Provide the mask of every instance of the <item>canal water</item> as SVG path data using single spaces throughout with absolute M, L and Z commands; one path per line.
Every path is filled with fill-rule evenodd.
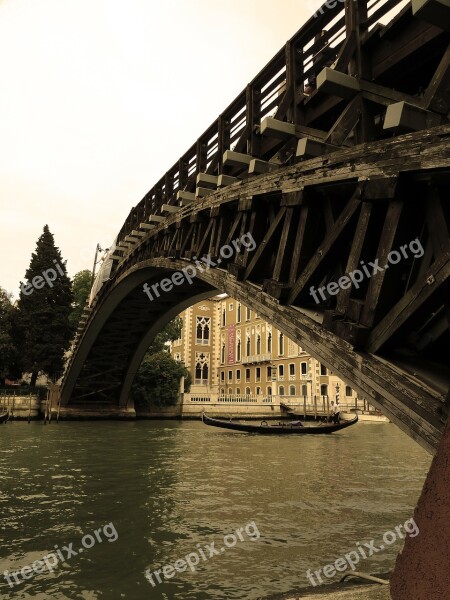
M 319 569 L 374 539 L 379 547 L 384 534 L 410 519 L 432 458 L 391 424 L 363 423 L 332 436 L 262 437 L 210 428 L 199 422 L 146 421 L 138 422 L 79 422 L 51 424 L 16 422 L 0 426 L 0 597 L 21 599 L 192 600 L 265 598 L 310 586 L 305 571 Z M 388 573 L 403 542 L 400 538 L 357 565 L 358 570 L 375 573 Z M 327 584 L 340 577 L 324 578 Z M 158 578 L 154 573 L 165 566 Z M 188 554 L 193 570 L 186 564 Z

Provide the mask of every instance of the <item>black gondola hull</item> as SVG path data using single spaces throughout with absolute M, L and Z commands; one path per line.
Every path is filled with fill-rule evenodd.
M 358 415 L 353 419 L 341 422 L 337 424 L 332 423 L 315 426 L 303 426 L 290 423 L 271 425 L 266 424 L 256 425 L 222 420 L 209 417 L 204 413 L 202 413 L 202 419 L 203 423 L 210 426 L 249 433 L 256 433 L 266 435 L 311 435 L 330 434 L 342 430 L 355 424 L 358 422 Z

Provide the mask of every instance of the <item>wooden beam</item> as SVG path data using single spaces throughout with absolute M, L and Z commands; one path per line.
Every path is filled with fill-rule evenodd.
M 218 177 L 207 173 L 199 173 L 197 176 L 196 181 L 197 187 L 216 189 L 218 181 Z
M 450 0 L 412 0 L 412 15 L 431 24 L 450 32 Z
M 163 204 L 161 208 L 161 212 L 164 213 L 172 214 L 178 212 L 180 209 L 180 207 L 178 206 Z
M 289 139 L 296 136 L 296 128 L 295 124 L 290 123 L 286 122 L 270 117 L 265 117 L 261 123 L 260 130 L 261 135 L 273 137 L 279 139 Z
M 223 166 L 232 167 L 240 167 L 244 168 L 245 166 L 247 169 L 250 163 L 253 158 L 251 155 L 241 153 L 229 150 L 224 152 L 223 161 Z
M 139 226 L 140 229 L 145 230 L 150 230 L 155 228 L 155 225 L 150 224 L 146 223 L 141 223 Z
M 227 175 L 222 174 L 218 176 L 217 187 L 220 188 L 228 186 L 240 181 L 240 179 L 239 178 Z
M 321 156 L 341 149 L 339 146 L 336 146 L 322 142 L 313 140 L 306 137 L 299 140 L 297 144 L 296 155 L 297 158 L 305 158 Z
M 388 313 L 372 331 L 369 337 L 365 350 L 370 353 L 376 353 L 431 297 L 440 292 L 442 286 L 448 284 L 450 280 L 450 251 L 443 255 L 430 268 L 423 279 L 415 283 L 401 299 Z
M 450 44 L 449 44 L 435 73 L 427 89 L 424 99 L 424 104 L 425 108 L 443 115 L 447 115 L 450 110 Z
M 288 300 L 288 304 L 294 304 L 299 295 L 321 265 L 331 252 L 336 242 L 343 232 L 360 205 L 361 201 L 362 184 L 358 184 L 357 188 L 342 212 L 337 219 L 333 228 L 318 247 L 317 251 L 308 263 L 293 287 Z
M 163 217 L 155 215 L 150 215 L 149 218 L 149 222 L 152 223 L 159 224 L 165 221 L 166 220 L 165 217 Z
M 440 125 L 445 119 L 441 116 L 403 101 L 389 105 L 387 109 L 383 128 L 386 130 L 391 129 L 398 129 L 404 132 L 408 132 L 431 128 Z
M 350 99 L 354 98 L 361 90 L 359 82 L 356 78 L 327 67 L 326 67 L 317 75 L 317 90 L 318 90 L 332 96 L 337 96 L 341 98 Z
M 279 165 L 258 159 L 252 159 L 249 165 L 248 174 L 261 174 L 276 170 L 277 170 L 281 167 Z
M 215 190 L 211 189 L 212 188 L 198 187 L 197 185 L 196 189 L 196 193 L 195 194 L 196 198 L 202 198 L 214 193 Z
M 274 220 L 271 224 L 266 234 L 265 234 L 256 251 L 253 255 L 252 259 L 246 270 L 244 275 L 244 279 L 247 280 L 253 271 L 257 263 L 267 248 L 269 243 L 284 217 L 286 211 L 286 207 L 281 207 L 278 212 Z
M 181 201 L 185 204 L 191 202 L 195 200 L 195 194 L 191 192 L 183 191 L 178 191 L 177 194 L 177 200 Z
M 376 258 L 380 266 L 383 270 L 374 274 L 370 279 L 364 307 L 361 317 L 361 324 L 369 327 L 373 326 L 382 288 L 386 278 L 389 252 L 391 252 L 399 224 L 401 215 L 403 210 L 404 202 L 400 200 L 392 200 L 389 205 L 379 243 Z

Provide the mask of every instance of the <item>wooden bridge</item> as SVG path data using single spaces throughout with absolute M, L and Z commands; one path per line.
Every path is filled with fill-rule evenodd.
M 435 452 L 448 416 L 450 400 L 450 198 L 450 4 L 445 0 L 416 0 L 406 3 L 395 0 L 345 0 L 328 9 L 328 3 L 308 21 L 129 213 L 106 263 L 108 271 L 80 327 L 61 388 L 61 411 L 93 406 L 125 413 L 130 409 L 129 394 L 132 380 L 154 335 L 176 314 L 200 299 L 223 291 L 255 310 L 336 373 L 431 453 Z M 231 245 L 247 233 L 256 242 L 253 248 Z M 196 268 L 196 277 L 175 277 L 174 273 Z M 209 255 L 210 264 L 200 268 L 199 258 Z M 142 290 L 145 283 L 154 291 L 152 298 Z M 233 253 L 222 252 L 230 243 Z

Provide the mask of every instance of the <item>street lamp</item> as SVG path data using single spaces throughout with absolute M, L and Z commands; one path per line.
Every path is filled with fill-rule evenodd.
M 100 245 L 100 244 L 97 243 L 96 248 L 94 262 L 92 273 L 91 280 L 90 288 L 92 289 L 94 283 L 95 277 L 95 272 L 96 266 L 100 261 L 97 260 L 99 251 L 100 252 L 108 252 L 110 248 L 102 249 Z

